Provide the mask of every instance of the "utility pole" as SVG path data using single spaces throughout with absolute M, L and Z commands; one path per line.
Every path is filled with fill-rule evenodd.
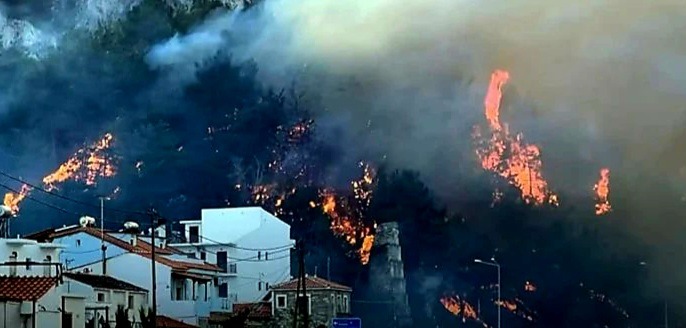
M 330 257 L 331 256 L 327 257 L 327 280 L 331 281 L 330 274 Z
M 293 323 L 293 328 L 298 328 L 299 313 L 302 306 L 304 308 L 303 318 L 304 324 L 304 328 L 309 328 L 309 306 L 306 306 L 310 303 L 303 303 L 310 301 L 307 297 L 306 278 L 305 268 L 304 261 L 304 243 L 302 239 L 296 242 L 296 248 L 298 252 L 298 275 L 296 293 L 296 304 Z M 302 294 L 300 291 L 302 285 Z M 302 298 L 300 295 L 303 294 Z
M 157 212 L 153 209 L 150 210 L 151 228 L 151 261 L 152 295 L 152 307 L 151 311 L 152 321 L 152 327 L 155 328 L 157 327 L 156 322 L 156 317 L 157 297 L 156 292 L 157 288 L 156 283 L 156 275 L 155 242 L 155 232 L 157 224 L 158 218 Z
M 102 263 L 102 273 L 103 275 L 107 275 L 107 268 L 106 253 L 107 247 L 104 242 L 104 201 L 110 199 L 107 197 L 101 196 L 97 198 L 101 199 L 100 200 L 100 217 L 101 223 L 100 227 L 101 231 L 101 241 Z
M 480 264 L 495 267 L 497 268 L 497 305 L 498 309 L 497 314 L 497 328 L 501 328 L 501 309 L 503 305 L 501 297 L 501 267 L 499 263 L 494 259 L 496 258 L 491 258 L 491 262 L 485 261 L 479 259 L 475 259 L 474 262 Z
M 665 328 L 669 328 L 668 317 L 668 307 L 667 302 L 665 299 L 664 306 L 664 324 Z

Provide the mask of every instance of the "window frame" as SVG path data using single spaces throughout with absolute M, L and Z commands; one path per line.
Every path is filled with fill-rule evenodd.
M 278 309 L 286 309 L 288 306 L 287 299 L 287 295 L 281 294 L 277 294 L 275 297 L 275 308 Z M 281 306 L 279 306 L 279 300 L 282 299 L 283 301 L 283 305 Z

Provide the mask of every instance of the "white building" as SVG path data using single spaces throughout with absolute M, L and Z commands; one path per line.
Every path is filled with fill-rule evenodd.
M 139 310 L 143 307 L 146 311 L 149 308 L 148 303 L 148 293 L 145 289 L 117 279 L 110 276 L 68 272 L 64 274 L 64 288 L 69 293 L 75 293 L 87 295 L 85 307 L 86 315 L 86 320 L 94 319 L 96 323 L 101 321 L 100 317 L 114 325 L 117 308 L 122 306 L 127 312 L 129 319 L 132 323 L 141 323 Z
M 103 234 L 100 230 L 90 227 L 73 226 L 36 233 L 29 237 L 61 244 L 66 246 L 60 259 L 70 271 L 76 272 L 108 275 L 152 292 L 152 264 L 151 257 L 152 246 L 138 235 L 107 232 Z M 157 300 L 157 313 L 190 324 L 204 326 L 208 319 L 211 308 L 217 307 L 226 302 L 226 298 L 220 297 L 217 284 L 224 275 L 219 267 L 200 260 L 188 258 L 188 256 L 173 248 L 166 247 L 162 241 L 155 249 Z M 101 243 L 106 246 L 105 259 L 104 263 Z
M 294 243 L 290 236 L 290 226 L 276 217 L 259 207 L 242 207 L 240 208 L 202 209 L 200 220 L 180 221 L 184 229 L 185 242 L 169 245 L 186 253 L 194 254 L 196 258 L 214 263 L 228 274 L 228 279 L 219 285 L 219 294 L 228 296 L 230 301 L 239 303 L 254 302 L 262 298 L 268 291 L 269 287 L 290 279 L 290 252 Z
M 0 279 L 0 321 L 5 327 L 30 328 L 81 328 L 85 326 L 85 297 L 80 294 L 71 294 L 64 291 L 58 277 L 33 276 L 13 277 L 3 276 Z
M 55 276 L 58 271 L 60 251 L 65 247 L 55 243 L 40 243 L 34 240 L 17 238 L 15 239 L 10 238 L 6 239 L 0 239 L 0 262 L 17 262 L 17 265 L 8 265 L 0 266 L 0 275 L 15 276 Z

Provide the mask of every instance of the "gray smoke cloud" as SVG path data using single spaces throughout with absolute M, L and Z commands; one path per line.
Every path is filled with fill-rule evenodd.
M 471 0 L 395 1 L 380 0 L 330 1 L 308 0 L 300 1 L 268 0 L 257 8 L 237 15 L 233 13 L 218 14 L 188 35 L 174 38 L 152 50 L 148 60 L 153 67 L 169 63 L 196 63 L 227 48 L 237 61 L 252 59 L 258 62 L 264 83 L 277 86 L 290 83 L 296 75 L 299 87 L 316 95 L 320 115 L 345 123 L 353 136 L 364 135 L 365 149 L 385 153 L 395 164 L 432 172 L 436 165 L 458 167 L 474 153 L 468 152 L 471 127 L 481 119 L 481 103 L 490 73 L 497 68 L 509 70 L 512 76 L 503 114 L 532 141 L 543 144 L 544 154 L 556 164 L 571 166 L 569 151 L 582 160 L 618 164 L 615 154 L 632 165 L 653 163 L 657 155 L 672 170 L 678 169 L 684 161 L 665 151 L 686 120 L 684 105 L 686 91 L 683 87 L 686 40 L 680 33 L 686 25 L 686 7 L 680 1 L 588 1 L 581 4 L 558 1 L 523 0 L 485 3 Z M 230 33 L 232 37 L 220 42 L 223 33 Z
M 678 0 L 591 0 L 582 2 L 529 0 L 496 1 L 454 0 L 419 1 L 365 0 L 336 1 L 330 0 L 266 0 L 259 6 L 238 14 L 220 12 L 186 36 L 178 36 L 152 50 L 148 59 L 152 67 L 167 63 L 196 62 L 225 50 L 237 61 L 255 60 L 264 84 L 279 87 L 296 80 L 299 88 L 308 94 L 321 124 L 344 126 L 347 134 L 336 137 L 343 143 L 357 145 L 355 157 L 370 154 L 384 155 L 393 166 L 419 169 L 434 188 L 446 195 L 471 186 L 465 172 L 476 172 L 471 135 L 473 125 L 482 122 L 482 101 L 491 71 L 504 68 L 511 73 L 502 110 L 515 131 L 522 131 L 528 140 L 541 146 L 545 173 L 553 189 L 572 189 L 571 194 L 589 197 L 600 167 L 607 166 L 612 169 L 611 196 L 623 205 L 620 216 L 635 233 L 650 242 L 663 244 L 665 249 L 684 246 L 677 233 L 684 225 L 673 206 L 666 210 L 661 201 L 683 191 L 686 157 L 682 149 L 686 111 L 686 36 L 686 4 Z M 663 275 L 685 284 L 672 258 L 657 259 Z M 217 36 L 225 34 L 231 35 L 219 43 Z M 174 51 L 179 43 L 187 47 L 182 51 Z

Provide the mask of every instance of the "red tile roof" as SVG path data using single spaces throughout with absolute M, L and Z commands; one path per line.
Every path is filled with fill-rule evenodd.
M 7 299 L 21 301 L 30 301 L 37 300 L 44 296 L 48 291 L 56 285 L 57 279 L 53 277 L 16 277 L 0 276 L 0 299 Z
M 152 245 L 138 238 L 135 246 L 125 241 L 110 235 L 111 231 L 105 231 L 104 236 L 99 229 L 90 227 L 75 226 L 57 231 L 54 229 L 41 231 L 27 236 L 25 238 L 45 241 L 82 232 L 86 233 L 97 238 L 102 238 L 107 242 L 128 251 L 148 258 L 152 258 Z M 183 271 L 193 269 L 212 271 L 223 271 L 218 266 L 204 262 L 205 263 L 194 263 L 170 259 L 163 256 L 164 255 L 183 254 L 174 248 L 163 248 L 155 247 L 156 257 L 156 262 L 170 267 L 175 270 L 179 270 Z
M 197 326 L 188 324 L 171 318 L 170 317 L 158 315 L 156 318 L 156 326 L 160 328 L 200 328 Z
M 307 290 L 335 290 L 346 291 L 350 292 L 353 290 L 350 287 L 340 284 L 321 278 L 314 276 L 307 276 L 306 279 L 306 286 L 305 286 Z M 291 280 L 277 285 L 272 287 L 271 289 L 277 291 L 296 291 L 298 284 L 298 279 L 296 278 Z
M 271 306 L 271 302 L 260 302 L 258 303 L 247 303 L 233 304 L 233 313 L 239 315 L 246 312 L 248 313 L 248 319 L 266 319 L 271 318 L 272 312 Z

